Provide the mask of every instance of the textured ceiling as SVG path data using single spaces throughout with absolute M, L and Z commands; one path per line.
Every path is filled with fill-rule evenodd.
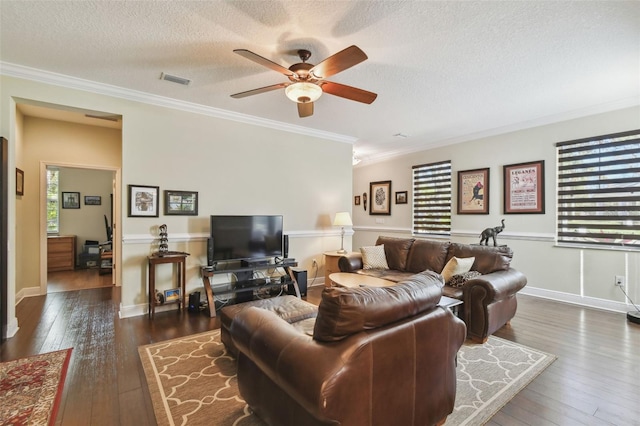
M 351 137 L 358 156 L 368 161 L 510 130 L 640 104 L 640 2 L 634 1 L 436 1 L 10 1 L 0 0 L 0 57 L 4 70 L 16 64 L 248 115 Z M 370 59 L 335 76 L 329 80 L 378 93 L 376 102 L 366 105 L 325 94 L 316 103 L 313 117 L 298 118 L 295 104 L 280 90 L 241 99 L 231 99 L 231 94 L 286 81 L 284 76 L 232 53 L 233 49 L 245 48 L 286 67 L 299 61 L 295 52 L 302 48 L 312 51 L 310 62 L 314 64 L 355 43 Z M 160 80 L 162 71 L 193 80 L 188 87 Z M 399 132 L 410 136 L 406 138 L 393 137 Z

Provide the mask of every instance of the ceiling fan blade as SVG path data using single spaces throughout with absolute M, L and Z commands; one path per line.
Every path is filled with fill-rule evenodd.
M 290 83 L 281 83 L 273 85 L 264 87 L 243 92 L 232 94 L 231 97 L 237 99 L 246 97 L 271 91 L 286 87 Z
M 313 67 L 309 72 L 310 74 L 319 79 L 323 79 L 338 73 L 362 62 L 368 58 L 366 54 L 361 49 L 354 45 L 353 45 L 331 56 Z
M 307 117 L 313 115 L 314 109 L 314 103 L 312 102 L 307 102 L 305 103 L 297 103 L 299 116 L 301 118 Z
M 233 52 L 268 68 L 283 74 L 288 77 L 292 77 L 295 76 L 295 73 L 288 69 L 280 65 L 265 58 L 250 51 L 245 49 L 235 49 Z
M 321 87 L 323 91 L 332 95 L 363 103 L 370 104 L 377 98 L 377 94 L 372 92 L 357 88 L 337 83 L 326 81 L 322 83 Z

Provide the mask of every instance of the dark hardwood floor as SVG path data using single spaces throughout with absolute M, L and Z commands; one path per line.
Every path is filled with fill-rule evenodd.
M 137 348 L 141 345 L 196 333 L 219 327 L 219 322 L 207 315 L 171 312 L 157 313 L 153 321 L 144 316 L 118 320 L 119 288 L 107 287 L 85 290 L 53 293 L 24 299 L 17 307 L 20 331 L 1 346 L 0 360 L 7 360 L 70 347 L 74 348 L 57 421 L 57 425 L 155 425 L 155 420 Z M 518 313 L 511 323 L 498 332 L 498 336 L 557 355 L 558 359 L 502 409 L 488 424 L 493 425 L 639 425 L 640 421 L 637 392 L 640 381 L 640 326 L 628 323 L 623 314 L 600 311 L 520 295 Z M 321 287 L 312 287 L 306 300 L 318 304 Z
M 90 269 L 77 269 L 70 271 L 64 271 L 48 272 L 47 277 L 47 293 L 51 293 L 64 291 L 79 290 L 102 287 L 112 287 L 112 274 L 106 274 L 100 275 L 97 268 Z

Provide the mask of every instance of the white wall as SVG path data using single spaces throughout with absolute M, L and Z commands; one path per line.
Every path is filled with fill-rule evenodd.
M 170 250 L 182 250 L 191 253 L 187 265 L 187 292 L 202 287 L 199 266 L 206 263 L 206 238 L 210 214 L 283 214 L 286 233 L 290 235 L 290 253 L 312 277 L 311 259 L 322 259 L 322 252 L 339 247 L 340 241 L 339 231 L 331 227 L 331 220 L 336 211 L 350 210 L 352 173 L 351 161 L 352 147 L 349 143 L 222 119 L 206 113 L 202 114 L 10 77 L 2 77 L 0 131 L 10 142 L 10 165 L 15 164 L 16 140 L 15 99 L 26 99 L 123 115 L 122 142 L 122 261 L 118 273 L 122 273 L 122 298 L 121 315 L 142 314 L 146 308 L 147 292 L 147 257 L 156 247 L 157 227 L 164 222 L 168 227 Z M 127 217 L 127 188 L 128 184 L 160 186 L 160 190 L 187 190 L 199 192 L 199 216 L 164 216 L 161 209 L 159 218 Z M 158 287 L 172 287 L 167 267 L 158 272 Z
M 509 245 L 515 253 L 512 265 L 526 274 L 529 283 L 525 291 L 547 297 L 617 310 L 627 310 L 624 295 L 613 285 L 614 275 L 627 275 L 629 295 L 636 301 L 640 300 L 640 258 L 637 252 L 561 248 L 554 245 L 555 230 L 556 142 L 612 133 L 640 128 L 640 108 L 636 107 L 533 128 L 444 147 L 418 152 L 385 162 L 356 167 L 354 171 L 353 193 L 361 195 L 369 190 L 369 181 L 392 180 L 392 192 L 407 190 L 411 198 L 412 166 L 451 159 L 453 187 L 452 240 L 467 243 L 479 243 L 479 233 L 485 228 L 499 225 L 502 218 L 506 220 L 506 229 L 499 237 L 499 243 Z M 545 160 L 545 214 L 503 214 L 503 166 L 537 160 Z M 354 223 L 356 232 L 353 238 L 353 248 L 374 244 L 378 235 L 410 236 L 412 205 L 393 205 L 391 216 L 372 216 L 360 206 L 354 206 Z M 457 171 L 490 167 L 490 215 L 456 215 Z M 385 223 L 375 223 L 382 218 Z

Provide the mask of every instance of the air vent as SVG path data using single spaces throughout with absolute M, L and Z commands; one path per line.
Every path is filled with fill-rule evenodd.
M 121 117 L 117 115 L 103 116 L 89 114 L 85 114 L 85 117 L 90 118 L 105 120 L 114 122 L 118 122 L 120 118 Z
M 184 78 L 168 74 L 167 74 L 163 72 L 161 75 L 160 79 L 179 84 L 187 86 L 191 83 L 191 80 Z

